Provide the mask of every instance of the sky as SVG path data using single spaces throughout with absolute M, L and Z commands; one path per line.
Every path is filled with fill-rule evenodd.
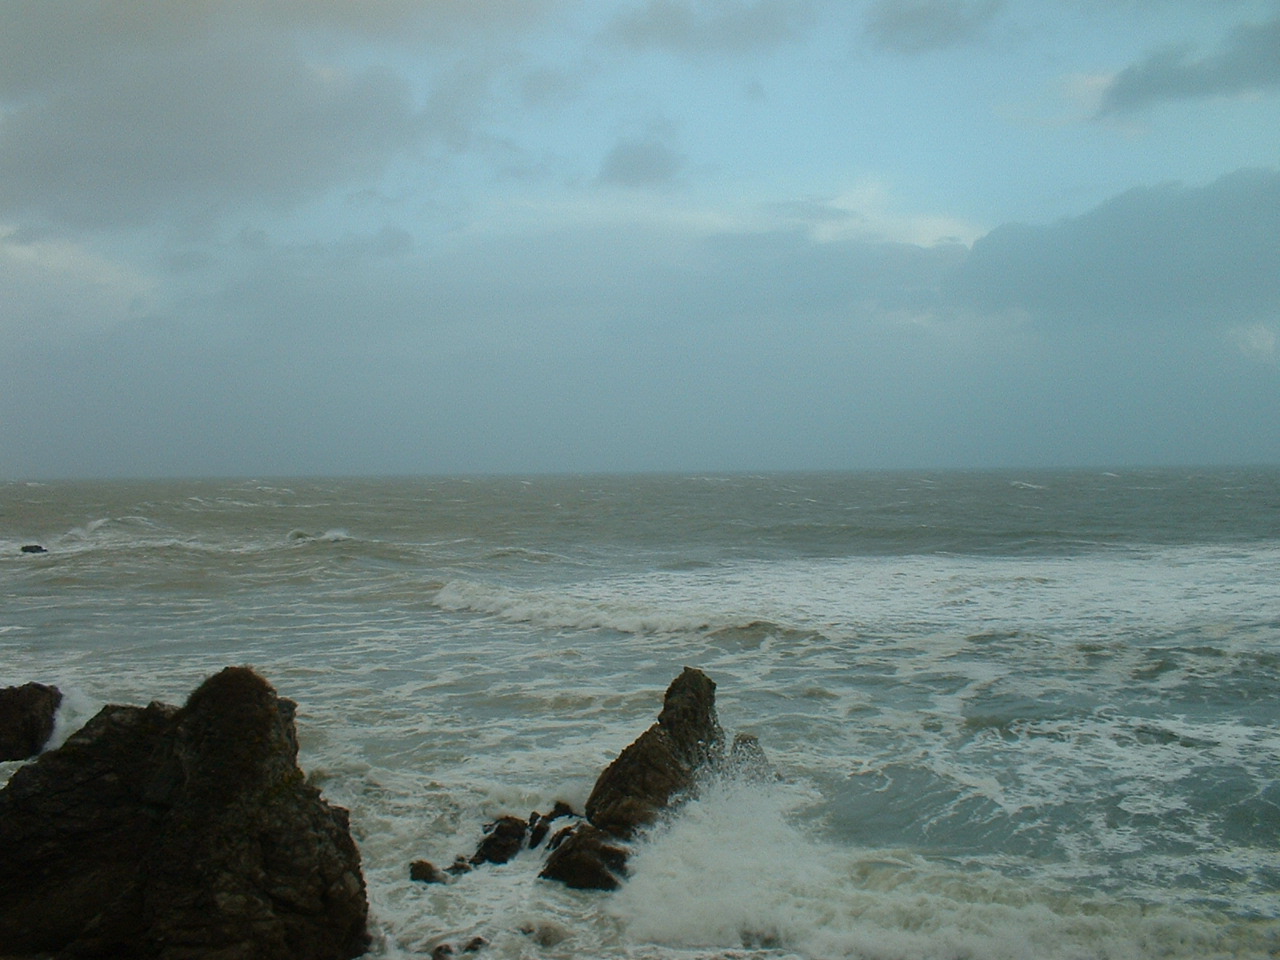
M 0 479 L 580 472 L 1095 467 L 1280 463 L 1280 0 L 182 0 L 5 0 L 0 6 Z

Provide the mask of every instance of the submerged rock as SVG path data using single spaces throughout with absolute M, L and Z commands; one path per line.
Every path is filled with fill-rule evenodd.
M 0 797 L 0 943 L 7 955 L 52 954 L 90 958 L 129 956 L 149 960 L 347 960 L 366 950 L 367 901 L 358 852 L 350 835 L 347 811 L 326 803 L 298 769 L 294 706 L 249 668 L 229 668 L 202 683 L 182 709 L 154 702 L 147 707 L 107 706 L 65 744 L 15 773 Z
M 476 935 L 459 947 L 455 947 L 452 943 L 446 942 L 439 943 L 433 948 L 430 955 L 433 960 L 445 960 L 456 955 L 460 952 L 464 954 L 474 954 L 484 949 L 490 943 L 485 937 Z
M 448 874 L 431 862 L 426 860 L 418 860 L 411 863 L 409 872 L 410 880 L 417 882 L 443 884 L 451 882 Z
M 458 855 L 450 866 L 445 868 L 445 872 L 455 877 L 470 872 L 474 869 L 468 858 L 462 855 Z
M 739 732 L 734 738 L 728 759 L 729 769 L 734 776 L 754 781 L 766 781 L 779 779 L 756 735 Z
M 61 691 L 56 687 L 33 682 L 19 686 L 0 689 L 0 760 L 25 760 L 38 754 L 52 734 L 57 710 L 62 700 Z

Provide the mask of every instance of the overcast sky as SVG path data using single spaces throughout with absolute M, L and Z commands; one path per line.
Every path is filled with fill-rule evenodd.
M 741 470 L 1280 463 L 1280 1 L 1228 0 L 4 0 L 0 5 L 0 477 Z

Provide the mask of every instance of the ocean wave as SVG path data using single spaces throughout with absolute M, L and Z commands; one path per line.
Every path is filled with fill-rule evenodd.
M 668 606 L 656 605 L 649 601 L 621 596 L 608 597 L 574 592 L 571 588 L 523 590 L 472 581 L 450 580 L 436 593 L 433 603 L 442 610 L 488 614 L 511 622 L 532 623 L 544 627 L 576 629 L 607 629 L 630 634 L 659 634 L 703 631 L 750 624 L 751 618 L 725 617 L 725 613 L 676 599 Z
M 285 540 L 293 543 L 318 541 L 328 543 L 335 543 L 347 541 L 354 539 L 346 529 L 333 529 L 318 533 L 311 532 L 295 528 L 286 535 Z
M 1046 879 L 1017 879 L 981 869 L 963 869 L 906 850 L 838 847 L 809 834 L 796 808 L 808 798 L 788 796 L 787 788 L 730 782 L 706 792 L 644 840 L 632 858 L 633 876 L 610 904 L 609 911 L 623 923 L 626 938 L 678 950 L 694 948 L 765 948 L 805 957 L 872 958 L 976 957 L 1049 960 L 1085 957 L 1146 958 L 1266 957 L 1277 943 L 1280 921 L 1262 919 L 1225 925 L 1213 909 L 1121 901 Z

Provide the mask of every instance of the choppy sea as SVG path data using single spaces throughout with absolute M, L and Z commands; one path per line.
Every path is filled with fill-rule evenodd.
M 105 703 L 181 702 L 204 677 L 228 664 L 251 664 L 298 705 L 302 765 L 330 800 L 349 808 L 369 887 L 377 957 L 423 957 L 438 944 L 486 937 L 488 957 L 1114 960 L 1280 957 L 1280 469 L 1142 471 L 0 483 L 0 686 L 38 679 L 67 692 L 56 737 L 64 737 Z M 539 879 L 537 852 L 433 886 L 409 881 L 408 863 L 472 853 L 488 820 L 569 802 L 580 809 L 598 772 L 656 717 L 664 687 L 688 664 L 715 679 L 723 727 L 757 735 L 781 779 L 715 783 L 637 843 L 627 885 L 615 894 L 576 892 Z

